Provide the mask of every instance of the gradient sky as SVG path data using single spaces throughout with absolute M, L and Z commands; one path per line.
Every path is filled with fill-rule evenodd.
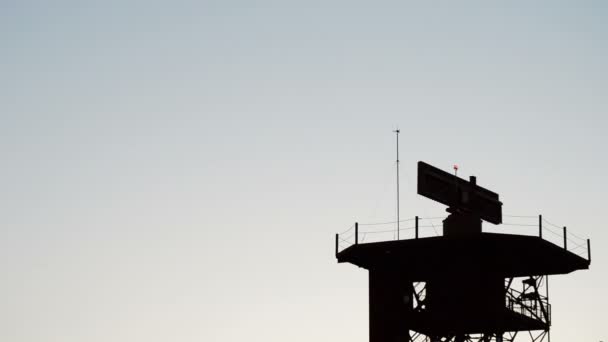
M 461 176 L 477 175 L 479 184 L 500 193 L 506 214 L 539 215 L 593 241 L 592 270 L 551 278 L 553 313 L 552 341 L 606 341 L 608 238 L 605 223 L 608 111 L 608 5 L 602 1 L 430 1 L 97 1 L 0 1 L 0 154 L 3 160 L 0 176 L 0 340 L 13 342 L 256 341 L 367 341 L 367 272 L 335 261 L 333 234 L 359 222 L 394 220 L 394 127 L 400 127 L 401 133 L 401 217 L 443 215 L 444 207 L 415 194 L 415 164 L 421 159 L 448 170 L 458 162 Z

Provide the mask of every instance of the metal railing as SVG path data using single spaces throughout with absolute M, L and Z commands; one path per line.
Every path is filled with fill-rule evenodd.
M 435 236 L 441 236 L 442 228 L 442 221 L 448 216 L 426 217 L 414 217 L 398 221 L 400 225 L 397 231 L 397 221 L 370 223 L 355 223 L 346 230 L 335 235 L 335 255 L 353 245 L 376 242 L 416 239 Z M 498 225 L 486 225 L 485 232 L 491 232 L 535 236 L 561 247 L 591 262 L 591 249 L 590 240 L 582 238 L 568 231 L 566 226 L 561 227 L 550 222 L 541 215 L 536 216 L 516 215 L 503 215 L 508 221 Z
M 417 216 L 405 219 L 399 221 L 400 225 L 399 229 L 396 228 L 397 221 L 393 221 L 369 223 L 360 223 L 356 222 L 344 231 L 335 235 L 336 243 L 336 254 L 341 251 L 353 245 L 366 243 L 415 239 L 441 235 L 442 224 L 441 220 L 445 219 L 448 216 L 434 217 L 420 217 Z M 394 229 L 390 225 L 395 225 Z
M 534 293 L 522 293 L 513 289 L 508 289 L 506 293 L 506 307 L 510 310 L 525 316 L 529 318 L 541 321 L 549 325 L 551 321 L 551 305 L 546 297 L 538 295 L 534 298 L 526 298 L 525 295 Z

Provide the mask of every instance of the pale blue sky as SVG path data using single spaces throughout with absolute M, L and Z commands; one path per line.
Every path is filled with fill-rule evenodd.
M 98 1 L 0 1 L 0 153 L 4 162 L 0 172 L 0 340 L 17 342 L 144 341 L 367 341 L 367 272 L 352 266 L 335 264 L 332 235 L 356 222 L 394 219 L 394 127 L 401 127 L 402 217 L 442 214 L 443 207 L 415 195 L 415 163 L 421 159 L 448 170 L 456 162 L 463 178 L 475 173 L 480 184 L 500 193 L 506 214 L 540 214 L 580 235 L 593 238 L 592 270 L 552 279 L 553 325 L 552 341 L 604 341 L 608 257 L 603 213 L 606 193 L 608 96 L 608 5 L 600 1 L 511 1 L 507 2 L 391 1 Z

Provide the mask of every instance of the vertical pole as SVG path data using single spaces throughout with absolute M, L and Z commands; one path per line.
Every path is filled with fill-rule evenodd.
M 591 259 L 591 254 L 590 239 L 587 239 L 587 243 L 588 255 L 588 260 L 590 263 Z
M 546 308 L 547 316 L 547 322 L 549 323 L 549 327 L 551 323 L 551 314 L 549 302 L 549 275 L 544 276 L 546 277 L 545 285 L 546 289 L 547 309 Z M 548 329 L 546 330 L 548 341 L 549 342 L 550 342 L 550 329 Z
M 355 245 L 359 244 L 358 243 L 358 222 L 355 222 Z
M 339 242 L 339 234 L 336 233 L 335 236 L 335 252 L 336 258 L 338 254 Z
M 419 237 L 419 217 L 417 216 L 415 216 L 415 238 L 418 239 Z
M 397 193 L 397 240 L 399 240 L 400 230 L 400 207 L 399 200 L 400 202 L 399 185 L 399 136 L 400 130 L 398 129 L 394 131 L 396 134 L 396 167 Z
M 542 240 L 542 215 L 540 215 L 538 216 L 539 220 L 539 236 Z
M 549 324 L 550 327 L 551 323 L 551 319 L 552 321 L 550 308 L 549 301 L 549 275 L 546 275 L 546 282 L 545 284 L 546 288 L 547 308 L 547 314 L 548 316 L 547 321 Z M 546 330 L 547 334 L 548 342 L 550 342 L 550 329 L 548 329 Z
M 564 245 L 564 249 L 568 250 L 567 249 L 567 229 L 564 225 L 563 229 L 563 233 Z

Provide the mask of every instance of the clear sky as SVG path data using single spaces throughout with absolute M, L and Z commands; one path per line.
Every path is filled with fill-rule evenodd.
M 394 127 L 401 131 L 402 217 L 442 215 L 444 207 L 415 195 L 415 164 L 420 159 L 448 170 L 458 162 L 461 176 L 477 175 L 479 184 L 500 193 L 505 213 L 543 216 L 592 241 L 592 270 L 552 278 L 553 342 L 606 340 L 608 238 L 605 223 L 608 111 L 608 5 L 605 1 L 444 1 L 96 1 L 0 1 L 0 156 L 0 340 L 13 342 L 256 341 L 367 341 L 367 271 L 335 262 L 333 234 L 359 222 L 394 220 Z

